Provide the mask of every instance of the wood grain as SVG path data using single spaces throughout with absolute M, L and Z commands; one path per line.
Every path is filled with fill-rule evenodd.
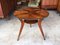
M 28 8 L 20 9 L 22 10 L 17 10 L 14 12 L 14 16 L 15 16 L 21 20 L 21 27 L 19 32 L 18 39 L 18 41 L 21 34 L 24 24 L 25 23 L 29 23 L 30 25 L 35 23 L 38 22 L 38 25 L 42 35 L 45 41 L 45 37 L 41 26 L 42 19 L 48 16 L 49 12 L 48 14 L 47 10 L 44 10 L 37 7 L 38 8 L 34 7 L 36 8 L 29 7 Z M 24 20 L 23 21 L 23 19 L 24 19 Z

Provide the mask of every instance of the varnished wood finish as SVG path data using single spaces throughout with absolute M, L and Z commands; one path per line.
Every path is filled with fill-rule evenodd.
M 17 41 L 18 41 L 22 31 L 24 24 L 24 19 L 22 19 L 21 22 L 21 26 L 18 37 Z
M 38 25 L 42 35 L 45 41 L 45 38 L 42 28 L 41 24 L 42 20 L 43 19 L 38 19 Z
M 45 10 L 41 9 L 37 7 L 38 8 L 27 7 L 29 8 L 25 8 L 20 10 L 16 10 L 14 13 L 15 16 L 21 20 L 21 27 L 19 34 L 18 39 L 19 40 L 20 35 L 22 31 L 23 25 L 24 27 L 24 22 L 26 23 L 33 24 L 37 22 L 38 22 L 38 25 L 42 34 L 43 38 L 45 39 L 43 31 L 41 25 L 42 19 L 43 19 L 48 16 L 49 13 Z M 22 20 L 23 18 L 24 20 L 23 22 Z
M 14 10 L 15 5 L 16 7 L 16 0 L 0 0 L 0 1 L 2 12 L 3 16 L 2 14 L 3 18 L 7 18 L 9 15 L 9 13 L 13 10 Z M 1 18 L 1 17 L 0 16 L 0 18 Z
M 30 24 L 30 27 L 32 27 L 32 24 Z
M 36 23 L 37 21 L 36 19 L 39 19 L 39 18 L 41 19 L 45 17 L 48 16 L 48 13 L 47 10 L 44 10 L 37 7 L 37 8 L 31 8 L 32 7 L 24 8 L 25 9 L 17 10 L 14 13 L 15 16 L 18 17 L 19 19 L 28 19 L 28 20 L 25 20 L 25 22 L 30 24 Z M 30 19 L 30 20 L 29 19 Z M 32 19 L 32 20 L 31 20 Z M 34 20 L 35 19 L 35 20 Z
M 28 19 L 26 20 L 33 19 L 41 19 L 48 16 L 48 14 L 47 10 L 41 9 L 37 7 L 33 8 L 32 7 L 28 7 L 20 10 L 16 10 L 14 13 L 14 15 L 20 19 Z
M 58 0 L 58 2 L 57 11 L 60 12 L 60 0 Z

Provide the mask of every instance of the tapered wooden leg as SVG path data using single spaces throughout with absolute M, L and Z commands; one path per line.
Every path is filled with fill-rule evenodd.
M 30 27 L 32 27 L 32 24 L 30 24 Z
M 44 35 L 41 25 L 42 20 L 38 19 L 38 25 L 42 35 L 45 41 L 45 39 Z
M 21 22 L 21 26 L 18 37 L 17 41 L 18 41 L 21 34 L 22 30 L 24 26 L 24 20 L 22 18 Z

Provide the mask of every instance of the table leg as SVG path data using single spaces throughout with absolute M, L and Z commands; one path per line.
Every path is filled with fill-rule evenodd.
M 32 24 L 30 24 L 30 27 L 32 27 Z
M 22 30 L 24 26 L 24 20 L 22 18 L 21 22 L 21 26 L 18 37 L 17 41 L 18 41 L 21 34 Z
M 45 39 L 44 35 L 41 25 L 42 20 L 38 19 L 38 25 L 42 35 L 45 41 Z

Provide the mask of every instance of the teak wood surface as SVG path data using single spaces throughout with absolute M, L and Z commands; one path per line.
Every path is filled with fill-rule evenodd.
M 14 17 L 15 16 L 20 19 L 21 23 L 21 27 L 19 32 L 18 39 L 17 39 L 18 41 L 21 34 L 22 30 L 24 26 L 24 23 L 34 24 L 34 23 L 38 22 L 38 25 L 42 35 L 45 41 L 45 37 L 41 26 L 42 19 L 43 19 L 49 15 L 48 11 L 43 9 L 41 9 L 38 7 L 33 8 L 35 7 L 28 7 L 26 8 L 20 9 L 15 11 L 14 13 Z

